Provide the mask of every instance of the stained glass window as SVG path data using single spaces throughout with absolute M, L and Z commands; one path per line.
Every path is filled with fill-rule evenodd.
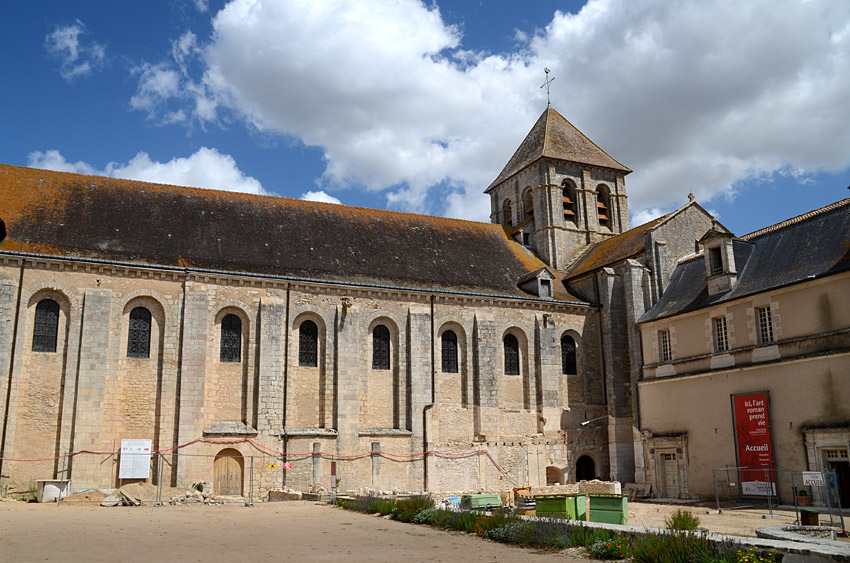
M 56 352 L 59 314 L 59 305 L 54 301 L 50 299 L 44 299 L 37 304 L 35 314 L 35 321 L 34 325 L 32 350 L 36 352 Z
M 447 330 L 442 335 L 442 371 L 445 373 L 458 373 L 458 346 L 456 334 L 452 330 Z
M 149 358 L 150 352 L 151 320 L 151 313 L 145 307 L 136 307 L 130 312 L 129 322 L 128 341 L 127 356 L 131 358 Z
M 372 369 L 383 370 L 390 369 L 390 334 L 388 328 L 382 325 L 377 325 L 373 331 L 373 348 Z
M 318 358 L 318 329 L 316 324 L 312 321 L 307 320 L 300 324 L 299 333 L 299 366 L 316 367 Z
M 222 319 L 221 328 L 220 362 L 241 362 L 241 347 L 242 343 L 241 326 L 241 320 L 237 315 L 229 314 Z
M 561 348 L 562 370 L 562 374 L 573 375 L 577 374 L 577 360 L 575 339 L 568 335 L 564 335 L 561 339 Z
M 519 356 L 519 346 L 517 338 L 510 334 L 509 334 L 504 337 L 504 350 L 505 372 L 506 375 L 520 375 Z

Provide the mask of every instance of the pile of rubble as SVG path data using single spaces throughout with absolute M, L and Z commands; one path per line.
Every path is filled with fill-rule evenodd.
M 173 505 L 194 504 L 217 505 L 223 505 L 226 501 L 213 492 L 211 484 L 204 481 L 194 484 L 192 489 L 185 492 L 185 493 L 174 496 L 169 500 L 169 504 Z
M 130 495 L 120 490 L 118 490 L 104 497 L 100 503 L 103 507 L 126 506 L 138 506 L 142 503 L 141 499 Z

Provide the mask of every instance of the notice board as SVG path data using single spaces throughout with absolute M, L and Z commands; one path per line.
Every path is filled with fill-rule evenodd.
M 146 479 L 150 477 L 151 446 L 152 442 L 150 439 L 122 439 L 121 444 L 121 451 L 119 471 L 119 479 Z
M 736 395 L 732 396 L 733 419 L 735 430 L 737 460 L 740 471 L 741 494 L 749 496 L 764 496 L 776 494 L 773 469 L 773 453 L 769 417 L 769 402 L 768 391 L 756 393 Z

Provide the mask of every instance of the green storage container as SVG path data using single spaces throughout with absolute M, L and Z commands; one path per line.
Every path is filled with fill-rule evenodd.
M 502 506 L 502 503 L 500 495 L 493 493 L 491 494 L 477 494 L 463 495 L 461 498 L 461 503 L 460 505 L 462 509 L 481 510 L 491 508 L 498 508 Z
M 589 494 L 590 506 L 589 505 L 590 521 L 594 522 L 627 525 L 627 513 L 628 495 L 603 495 Z
M 536 516 L 554 518 L 586 521 L 586 496 L 583 494 L 576 495 L 535 495 L 536 511 Z

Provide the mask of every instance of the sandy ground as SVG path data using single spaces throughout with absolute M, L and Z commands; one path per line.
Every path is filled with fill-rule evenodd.
M 335 561 L 464 561 L 464 563 L 506 561 L 522 558 L 523 562 L 591 562 L 580 549 L 551 553 L 502 545 L 465 534 L 442 531 L 352 512 L 309 501 L 261 503 L 249 508 L 237 503 L 222 506 L 186 505 L 157 507 L 151 506 L 105 508 L 94 502 L 65 503 L 61 505 L 0 501 L 0 561 L 105 561 L 127 563 L 147 561 Z M 774 519 L 764 518 L 767 509 L 724 510 L 722 514 L 706 514 L 712 507 L 687 507 L 649 503 L 629 503 L 629 524 L 664 528 L 664 518 L 680 508 L 692 511 L 709 531 L 733 535 L 753 536 L 757 527 L 794 524 L 794 511 L 776 510 Z M 89 493 L 88 501 L 96 501 L 100 495 Z
M 130 563 L 156 561 L 192 562 L 293 561 L 328 562 L 454 562 L 461 560 L 467 563 L 511 561 L 561 563 L 593 561 L 566 552 L 550 553 L 503 545 L 473 536 L 402 523 L 306 501 L 255 504 L 254 508 L 237 505 L 197 505 L 121 507 L 107 508 L 94 504 L 41 504 L 7 501 L 0 504 L 0 562 L 50 561 Z

